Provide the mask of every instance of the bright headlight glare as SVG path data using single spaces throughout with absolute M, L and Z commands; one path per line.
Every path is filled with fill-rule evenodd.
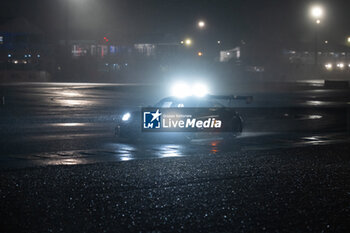
M 172 95 L 178 97 L 182 98 L 185 97 L 186 97 L 191 95 L 191 91 L 189 86 L 185 83 L 178 83 L 174 85 L 172 89 Z
M 203 97 L 209 93 L 208 87 L 205 84 L 201 83 L 196 83 L 195 85 L 191 86 L 190 86 L 185 83 L 178 83 L 174 85 L 172 89 L 172 95 L 177 97 L 182 98 L 186 97 L 191 96 Z
M 122 120 L 125 121 L 129 120 L 131 116 L 131 114 L 130 113 L 126 113 L 122 116 Z
M 193 94 L 198 97 L 202 97 L 208 94 L 208 89 L 206 85 L 199 83 L 198 83 L 194 85 L 193 90 Z

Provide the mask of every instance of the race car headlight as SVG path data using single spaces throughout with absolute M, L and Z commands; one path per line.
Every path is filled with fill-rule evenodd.
M 123 122 L 124 121 L 128 121 L 130 119 L 131 115 L 129 112 L 127 113 L 125 113 L 122 117 Z

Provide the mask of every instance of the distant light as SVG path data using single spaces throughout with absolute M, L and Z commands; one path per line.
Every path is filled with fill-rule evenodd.
M 25 58 L 27 58 L 27 55 L 24 55 Z
M 28 56 L 30 59 L 31 55 L 31 54 L 29 54 Z
M 338 68 L 343 69 L 344 67 L 344 63 L 338 63 L 337 66 Z
M 202 56 L 204 54 L 202 52 L 198 52 L 198 56 Z
M 128 63 L 125 63 L 125 66 L 128 66 Z
M 10 54 L 8 54 L 8 57 L 11 58 L 13 56 Z
M 230 55 L 230 52 L 225 53 L 228 55 Z
M 205 22 L 201 20 L 201 21 L 198 22 L 198 27 L 200 28 L 204 28 L 205 26 Z
M 331 63 L 327 63 L 326 65 L 325 63 L 325 67 L 327 70 L 331 70 L 332 68 L 332 64 Z
M 316 23 L 319 24 L 322 22 L 320 20 L 316 20 Z
M 327 39 L 324 43 L 327 44 L 328 44 L 328 43 Z
M 221 41 L 219 40 L 218 39 L 217 44 L 221 44 Z
M 25 64 L 27 64 L 27 61 L 22 62 Z
M 16 60 L 12 63 L 17 64 L 18 64 L 18 60 Z
M 38 53 L 37 58 L 40 58 L 40 54 L 39 55 Z
M 349 69 L 350 68 L 350 64 L 348 64 Z
M 323 15 L 323 8 L 320 6 L 313 6 L 311 9 L 311 16 L 315 18 L 316 19 L 320 19 Z
M 347 40 L 348 43 L 350 43 L 350 37 L 348 37 Z
M 181 44 L 184 44 L 184 41 L 182 39 Z
M 190 39 L 186 39 L 185 42 L 185 44 L 189 46 L 190 45 L 192 44 L 192 40 Z

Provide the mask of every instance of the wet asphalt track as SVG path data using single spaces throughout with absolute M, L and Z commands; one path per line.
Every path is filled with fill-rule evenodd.
M 223 140 L 219 137 L 211 137 L 196 139 L 188 144 L 147 142 L 124 142 L 114 137 L 115 122 L 123 112 L 133 110 L 143 106 L 150 105 L 166 95 L 166 90 L 158 86 L 146 85 L 107 84 L 36 83 L 0 85 L 0 95 L 5 97 L 5 104 L 0 107 L 0 163 L 2 168 L 44 165 L 78 164 L 139 159 L 189 156 L 197 154 L 208 155 L 224 152 L 259 150 L 329 144 L 349 141 L 348 135 L 343 132 L 333 132 L 334 124 L 338 121 L 337 116 L 310 112 L 306 114 L 291 116 L 281 110 L 281 114 L 277 116 L 267 116 L 265 111 L 253 111 L 245 116 L 245 132 L 232 143 Z M 269 107 L 282 108 L 287 106 L 334 107 L 347 107 L 350 101 L 350 93 L 348 89 L 332 90 L 323 88 L 321 82 L 311 82 L 282 84 L 286 91 L 279 89 L 268 90 L 264 92 L 258 92 L 253 89 L 242 91 L 236 86 L 237 90 L 231 90 L 236 94 L 254 95 L 254 102 L 247 107 Z M 311 126 L 311 130 L 300 133 L 294 132 L 295 127 L 307 128 Z M 235 103 L 234 107 L 246 107 L 246 103 Z M 320 126 L 326 129 L 322 132 L 312 132 Z
M 211 156 L 207 154 L 173 158 L 134 160 L 126 162 L 100 163 L 66 166 L 50 166 L 31 168 L 0 170 L 0 232 L 170 232 L 349 232 L 350 206 L 350 186 L 349 182 L 350 166 L 350 148 L 348 144 L 318 146 L 267 150 L 219 153 Z

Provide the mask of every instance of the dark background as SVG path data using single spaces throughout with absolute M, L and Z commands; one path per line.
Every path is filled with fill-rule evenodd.
M 1 4 L 0 13 L 0 23 L 12 18 L 24 17 L 45 31 L 52 39 L 63 38 L 65 31 L 65 23 L 67 19 L 72 38 L 95 38 L 104 35 L 130 37 L 145 38 L 152 40 L 165 37 L 169 40 L 174 40 L 194 31 L 195 25 L 198 19 L 204 19 L 208 26 L 204 33 L 209 37 L 225 38 L 226 41 L 234 42 L 256 38 L 281 41 L 292 46 L 299 42 L 308 41 L 313 36 L 312 23 L 308 15 L 309 6 L 315 3 L 311 1 L 279 0 L 262 1 L 256 0 L 194 0 L 190 1 L 178 0 L 97 0 L 54 0 L 50 1 L 38 0 L 7 0 Z M 333 41 L 342 40 L 347 34 L 347 26 L 350 20 L 347 16 L 350 3 L 345 0 L 316 2 L 325 6 L 326 13 L 322 31 L 323 35 Z

